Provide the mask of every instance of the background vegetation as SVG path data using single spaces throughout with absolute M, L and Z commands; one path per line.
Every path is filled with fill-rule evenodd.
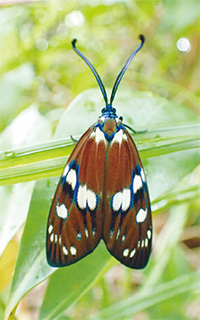
M 199 67 L 197 58 L 199 53 L 199 1 L 170 0 L 144 1 L 128 0 L 23 1 L 4 1 L 0 2 L 1 37 L 0 122 L 0 184 L 0 319 L 35 319 L 134 319 L 138 320 L 157 319 L 199 319 L 199 224 L 199 135 L 198 117 L 199 113 Z M 97 118 L 103 105 L 101 94 L 89 69 L 71 49 L 71 39 L 77 38 L 79 47 L 93 63 L 99 72 L 107 88 L 111 89 L 117 75 L 129 55 L 139 44 L 138 36 L 141 32 L 147 39 L 144 47 L 131 64 L 119 88 L 115 101 L 118 115 L 123 115 L 124 121 L 136 130 L 149 130 L 145 133 L 134 135 L 147 175 L 152 203 L 154 227 L 154 239 L 153 252 L 148 266 L 143 270 L 130 270 L 111 258 L 102 243 L 91 255 L 72 266 L 55 270 L 47 265 L 45 254 L 45 237 L 48 212 L 59 176 L 74 145 L 69 136 L 79 137 Z

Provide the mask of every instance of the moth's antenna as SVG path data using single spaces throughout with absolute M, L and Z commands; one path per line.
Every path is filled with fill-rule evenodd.
M 78 55 L 82 58 L 89 67 L 94 75 L 96 79 L 101 91 L 105 102 L 107 107 L 108 101 L 107 94 L 103 83 L 97 71 L 90 61 L 77 49 L 76 44 L 77 39 L 73 39 L 71 43 L 72 43 L 73 48 Z
M 131 55 L 128 59 L 118 75 L 113 87 L 110 99 L 110 104 L 111 106 L 113 101 L 117 90 L 122 78 L 128 67 L 130 63 L 136 54 L 142 47 L 145 41 L 145 37 L 142 35 L 140 35 L 139 38 L 141 41 L 140 45 L 138 47 Z

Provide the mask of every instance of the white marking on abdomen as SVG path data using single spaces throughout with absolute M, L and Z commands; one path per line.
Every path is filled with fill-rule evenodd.
M 67 175 L 66 178 L 66 182 L 71 185 L 73 191 L 75 189 L 77 177 L 76 179 L 76 171 L 73 169 L 71 169 Z
M 57 203 L 56 208 L 56 212 L 58 217 L 61 218 L 66 219 L 68 216 L 68 211 L 64 203 L 63 204 L 59 206 Z
M 140 190 L 142 187 L 143 186 L 141 177 L 139 176 L 141 175 L 135 175 L 133 183 L 133 191 L 135 195 L 139 189 Z
M 137 223 L 141 223 L 145 221 L 147 214 L 147 209 L 145 210 L 141 208 L 136 215 L 136 221 Z

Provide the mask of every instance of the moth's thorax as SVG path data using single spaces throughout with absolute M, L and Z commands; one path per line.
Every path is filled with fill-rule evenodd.
M 111 117 L 102 116 L 100 117 L 99 118 L 96 126 L 100 128 L 100 129 L 104 134 L 106 138 L 106 139 L 110 141 L 114 136 L 116 132 L 117 132 L 123 127 L 121 118 L 119 118 L 116 116 L 115 118 Z
M 110 137 L 113 133 L 115 133 L 117 129 L 117 127 L 115 119 L 111 119 L 107 118 L 108 119 L 105 119 L 103 127 L 103 131 L 107 133 Z

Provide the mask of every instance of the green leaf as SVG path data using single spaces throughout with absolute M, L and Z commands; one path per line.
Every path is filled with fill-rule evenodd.
M 92 320 L 106 320 L 127 319 L 137 313 L 169 299 L 181 294 L 188 293 L 197 289 L 198 290 L 200 283 L 200 279 L 199 274 L 191 274 L 187 275 L 181 276 L 175 279 L 159 285 L 151 287 L 151 288 L 135 294 L 130 297 L 110 306 L 110 307 L 100 312 L 96 315 L 89 318 Z
M 6 201 L 0 201 L 0 256 L 8 243 L 16 232 L 24 222 L 26 218 L 34 185 L 34 181 L 27 183 L 4 187 L 0 188 L 0 199 L 6 199 Z M 50 139 L 50 134 L 51 132 L 50 125 L 46 118 L 40 114 L 35 106 L 31 106 L 20 113 L 10 125 L 1 133 L 0 146 L 9 148 L 12 147 L 13 149 L 20 145 L 21 146 L 25 146 L 36 143 L 40 140 L 41 142 Z M 3 160 L 0 164 L 2 167 L 1 172 L 4 172 Z M 11 171 L 11 176 L 13 173 L 12 168 Z M 22 168 L 22 163 L 20 163 L 20 164 Z
M 46 262 L 45 249 L 46 230 L 47 216 L 51 201 L 51 198 L 55 189 L 55 178 L 48 180 L 42 180 L 36 183 L 31 202 L 28 215 L 20 245 L 18 257 L 13 276 L 9 299 L 5 314 L 5 319 L 7 319 L 9 315 L 24 295 L 31 289 L 46 278 L 50 274 L 54 271 Z
M 97 249 L 90 255 L 87 258 L 80 261 L 76 264 L 70 266 L 66 268 L 61 268 L 56 271 L 50 278 L 41 309 L 39 319 L 44 320 L 50 320 L 55 318 L 62 313 L 65 309 L 71 305 L 83 296 L 95 283 L 102 275 L 108 267 L 108 263 L 111 258 L 108 252 L 105 251 L 105 246 L 99 245 Z

